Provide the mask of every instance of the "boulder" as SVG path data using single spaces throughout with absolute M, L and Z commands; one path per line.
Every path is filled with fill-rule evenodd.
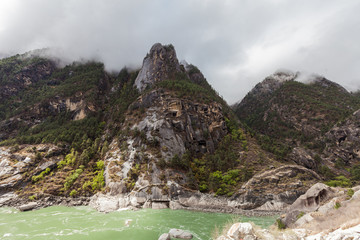
M 274 236 L 269 232 L 270 231 L 266 229 L 262 229 L 257 231 L 257 235 L 261 236 L 260 237 L 260 239 L 272 240 L 276 240 Z
M 186 231 L 179 229 L 170 229 L 169 233 L 171 237 L 171 238 L 186 239 L 192 239 L 193 237 L 194 236 L 190 233 Z
M 297 221 L 300 213 L 306 213 L 314 211 L 318 209 L 321 205 L 323 203 L 332 197 L 334 194 L 333 190 L 328 186 L 322 183 L 317 183 L 310 188 L 306 193 L 302 195 L 288 208 L 288 212 L 282 220 L 286 226 L 290 226 Z
M 303 210 L 308 212 L 316 210 L 320 205 L 323 202 L 330 198 L 333 194 L 333 192 L 330 187 L 322 183 L 318 183 L 314 185 L 307 191 L 307 192 L 299 197 L 290 207 L 290 209 L 295 210 Z
M 169 233 L 165 233 L 161 235 L 158 239 L 159 240 L 171 240 L 170 235 Z
M 18 209 L 21 211 L 27 211 L 32 210 L 38 206 L 37 202 L 31 202 L 24 205 L 21 205 Z
M 252 235 L 247 235 L 242 239 L 245 240 L 256 240 L 256 237 Z
M 234 223 L 228 231 L 226 235 L 232 239 L 238 239 L 243 238 L 248 235 L 252 235 L 253 233 L 253 228 L 251 224 L 249 223 Z
M 115 196 L 106 195 L 102 194 L 97 194 L 92 197 L 89 205 L 97 210 L 101 212 L 105 212 L 106 213 L 115 211 L 120 208 L 119 201 L 119 197 Z M 123 207 L 125 206 L 120 206 Z
M 215 240 L 230 240 L 230 239 L 222 235 L 220 236 Z

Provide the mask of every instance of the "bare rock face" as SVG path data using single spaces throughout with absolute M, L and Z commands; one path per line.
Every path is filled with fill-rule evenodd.
M 289 207 L 288 212 L 283 221 L 288 227 L 295 222 L 298 218 L 299 214 L 302 212 L 309 212 L 317 210 L 321 205 L 323 203 L 334 196 L 334 193 L 330 187 L 322 183 L 317 183 L 310 188 L 306 193 L 302 195 Z
M 299 165 L 303 166 L 310 169 L 315 169 L 316 167 L 316 163 L 313 158 L 311 152 L 300 147 L 295 147 L 289 156 L 290 159 Z
M 212 153 L 217 145 L 227 132 L 224 116 L 222 112 L 222 106 L 218 103 L 198 103 L 193 101 L 172 96 L 169 92 L 160 90 L 154 90 L 148 94 L 139 98 L 136 104 L 138 108 L 150 106 L 150 103 L 152 107 L 148 108 L 146 112 L 146 116 L 138 123 L 133 125 L 133 127 L 145 132 L 148 139 L 154 137 L 159 140 L 161 147 L 168 150 L 163 151 L 163 157 L 167 159 L 175 154 L 182 155 L 186 149 L 198 153 Z
M 238 202 L 238 208 L 247 209 L 251 209 L 258 208 L 258 210 L 282 210 L 286 207 L 291 204 L 313 184 L 321 178 L 313 171 L 301 166 L 293 165 L 287 165 L 278 168 L 263 172 L 254 176 L 245 184 L 242 187 L 232 198 Z
M 137 77 L 135 81 L 135 84 L 139 91 L 142 91 L 147 88 L 151 86 L 157 82 L 172 77 L 174 77 L 176 73 L 184 73 L 179 64 L 174 47 L 172 45 L 168 45 L 164 46 L 159 43 L 155 43 L 152 47 L 150 51 L 144 59 L 142 68 Z
M 340 159 L 346 164 L 357 162 L 360 160 L 360 124 L 360 110 L 359 110 L 355 112 L 354 111 L 353 115 L 341 123 L 336 125 L 325 134 L 327 145 L 325 152 L 329 159 L 335 160 L 336 159 Z

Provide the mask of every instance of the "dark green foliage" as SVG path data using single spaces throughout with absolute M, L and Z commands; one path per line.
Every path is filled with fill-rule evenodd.
M 320 164 L 322 161 L 321 157 L 317 154 L 314 156 L 314 161 L 318 164 Z
M 123 122 L 125 119 L 125 114 L 130 104 L 133 103 L 140 94 L 134 84 L 138 71 L 134 72 L 129 72 L 127 68 L 123 68 L 120 72 L 115 82 L 115 86 L 117 83 L 119 90 L 111 94 L 108 106 L 108 109 L 110 113 L 110 116 L 114 122 Z
M 90 142 L 94 140 L 100 136 L 104 128 L 104 124 L 95 117 L 89 117 L 82 120 L 74 121 L 69 121 L 66 114 L 54 117 L 49 117 L 47 120 L 33 128 L 27 130 L 21 133 L 19 137 L 16 138 L 16 142 L 20 144 L 30 144 L 63 142 L 71 145 L 76 150 L 80 150 L 86 147 L 86 141 L 90 138 Z M 83 139 L 84 134 L 86 134 L 87 138 Z
M 22 71 L 26 67 L 39 65 L 47 63 L 49 60 L 39 57 L 34 56 L 32 57 L 25 57 L 25 55 L 21 55 L 21 57 L 19 54 L 14 56 L 7 58 L 0 59 L 0 84 L 2 85 L 14 83 L 14 76 Z
M 188 165 L 189 163 L 187 162 L 185 157 L 179 157 L 179 155 L 175 154 L 172 158 L 169 163 L 169 167 L 177 169 L 180 169 L 184 170 L 188 169 Z
M 351 169 L 350 167 L 351 179 L 355 181 L 360 181 L 360 164 L 358 164 L 354 165 Z
M 344 169 L 345 167 L 345 163 L 343 159 L 339 158 L 337 158 L 335 162 L 335 168 L 340 169 Z
M 50 76 L 43 78 L 24 88 L 20 88 L 16 95 L 13 96 L 0 102 L 0 108 L 1 112 L 0 119 L 8 118 L 20 113 L 28 111 L 29 107 L 37 103 L 38 103 L 46 109 L 47 107 L 47 103 L 56 97 L 74 97 L 77 92 L 82 92 L 84 100 L 93 102 L 97 102 L 97 97 L 98 87 L 100 87 L 100 83 L 105 75 L 103 63 L 90 62 L 85 64 L 79 64 L 75 63 L 60 69 L 55 69 L 53 73 Z M 40 61 L 48 61 L 50 60 L 41 59 Z
M 235 109 L 237 116 L 248 126 L 256 132 L 256 136 L 260 143 L 263 149 L 273 153 L 280 159 L 284 159 L 296 143 L 299 142 L 305 146 L 320 152 L 324 149 L 325 143 L 316 139 L 319 135 L 324 133 L 330 129 L 333 125 L 351 115 L 352 112 L 360 108 L 360 99 L 348 93 L 335 84 L 327 83 L 327 80 L 321 79 L 326 83 L 318 82 L 311 84 L 306 84 L 294 81 L 288 81 L 282 84 L 280 88 L 273 92 L 260 95 L 247 95 L 244 102 Z M 298 128 L 299 124 L 300 126 L 309 125 L 318 131 L 304 131 Z
M 180 98 L 188 98 L 188 99 L 197 101 L 205 103 L 209 103 L 213 101 L 219 101 L 220 99 L 220 97 L 216 94 L 214 90 L 207 89 L 197 84 L 185 79 L 180 79 L 182 80 L 164 80 L 162 81 L 157 83 L 157 86 L 163 88 L 170 90 L 175 91 L 176 96 Z M 223 100 L 222 100 L 219 102 L 223 102 Z
M 318 167 L 318 171 L 321 175 L 325 177 L 325 179 L 330 180 L 328 179 L 333 179 L 335 176 L 333 172 L 325 165 L 320 165 L 322 166 Z
M 275 138 L 272 138 L 266 135 L 257 135 L 257 138 L 260 145 L 263 149 L 272 153 L 280 160 L 285 158 L 291 151 L 291 147 L 279 141 Z

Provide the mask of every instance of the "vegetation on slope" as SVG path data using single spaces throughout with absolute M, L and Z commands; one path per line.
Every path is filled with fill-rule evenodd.
M 261 100 L 256 109 L 250 113 L 246 105 L 234 110 L 243 122 L 257 133 L 260 143 L 265 149 L 274 153 L 281 159 L 282 159 L 290 152 L 291 148 L 299 143 L 313 149 L 320 150 L 325 146 L 321 143 L 314 140 L 330 129 L 333 125 L 347 117 L 357 109 L 360 108 L 360 100 L 336 85 L 330 84 L 323 86 L 321 81 L 315 82 L 311 84 L 306 84 L 294 81 L 288 81 L 283 83 L 281 87 L 272 93 L 266 96 L 258 96 Z M 246 101 L 250 102 L 254 96 L 248 95 Z M 245 117 L 242 112 L 249 112 Z

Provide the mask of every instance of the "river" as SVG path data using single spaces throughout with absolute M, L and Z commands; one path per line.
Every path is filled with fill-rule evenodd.
M 172 228 L 179 228 L 191 232 L 196 240 L 210 240 L 215 228 L 221 229 L 224 224 L 235 221 L 252 222 L 264 228 L 268 227 L 275 222 L 276 216 L 268 217 L 247 217 L 229 214 L 217 213 L 208 213 L 166 209 L 160 210 L 144 209 L 137 211 L 132 211 L 128 210 L 115 212 L 107 214 L 100 213 L 88 207 L 71 207 L 55 206 L 34 211 L 24 212 L 20 212 L 13 208 L 0 208 L 0 239 L 43 240 L 61 239 L 68 240 L 131 240 L 157 240 L 161 234 L 167 232 Z

